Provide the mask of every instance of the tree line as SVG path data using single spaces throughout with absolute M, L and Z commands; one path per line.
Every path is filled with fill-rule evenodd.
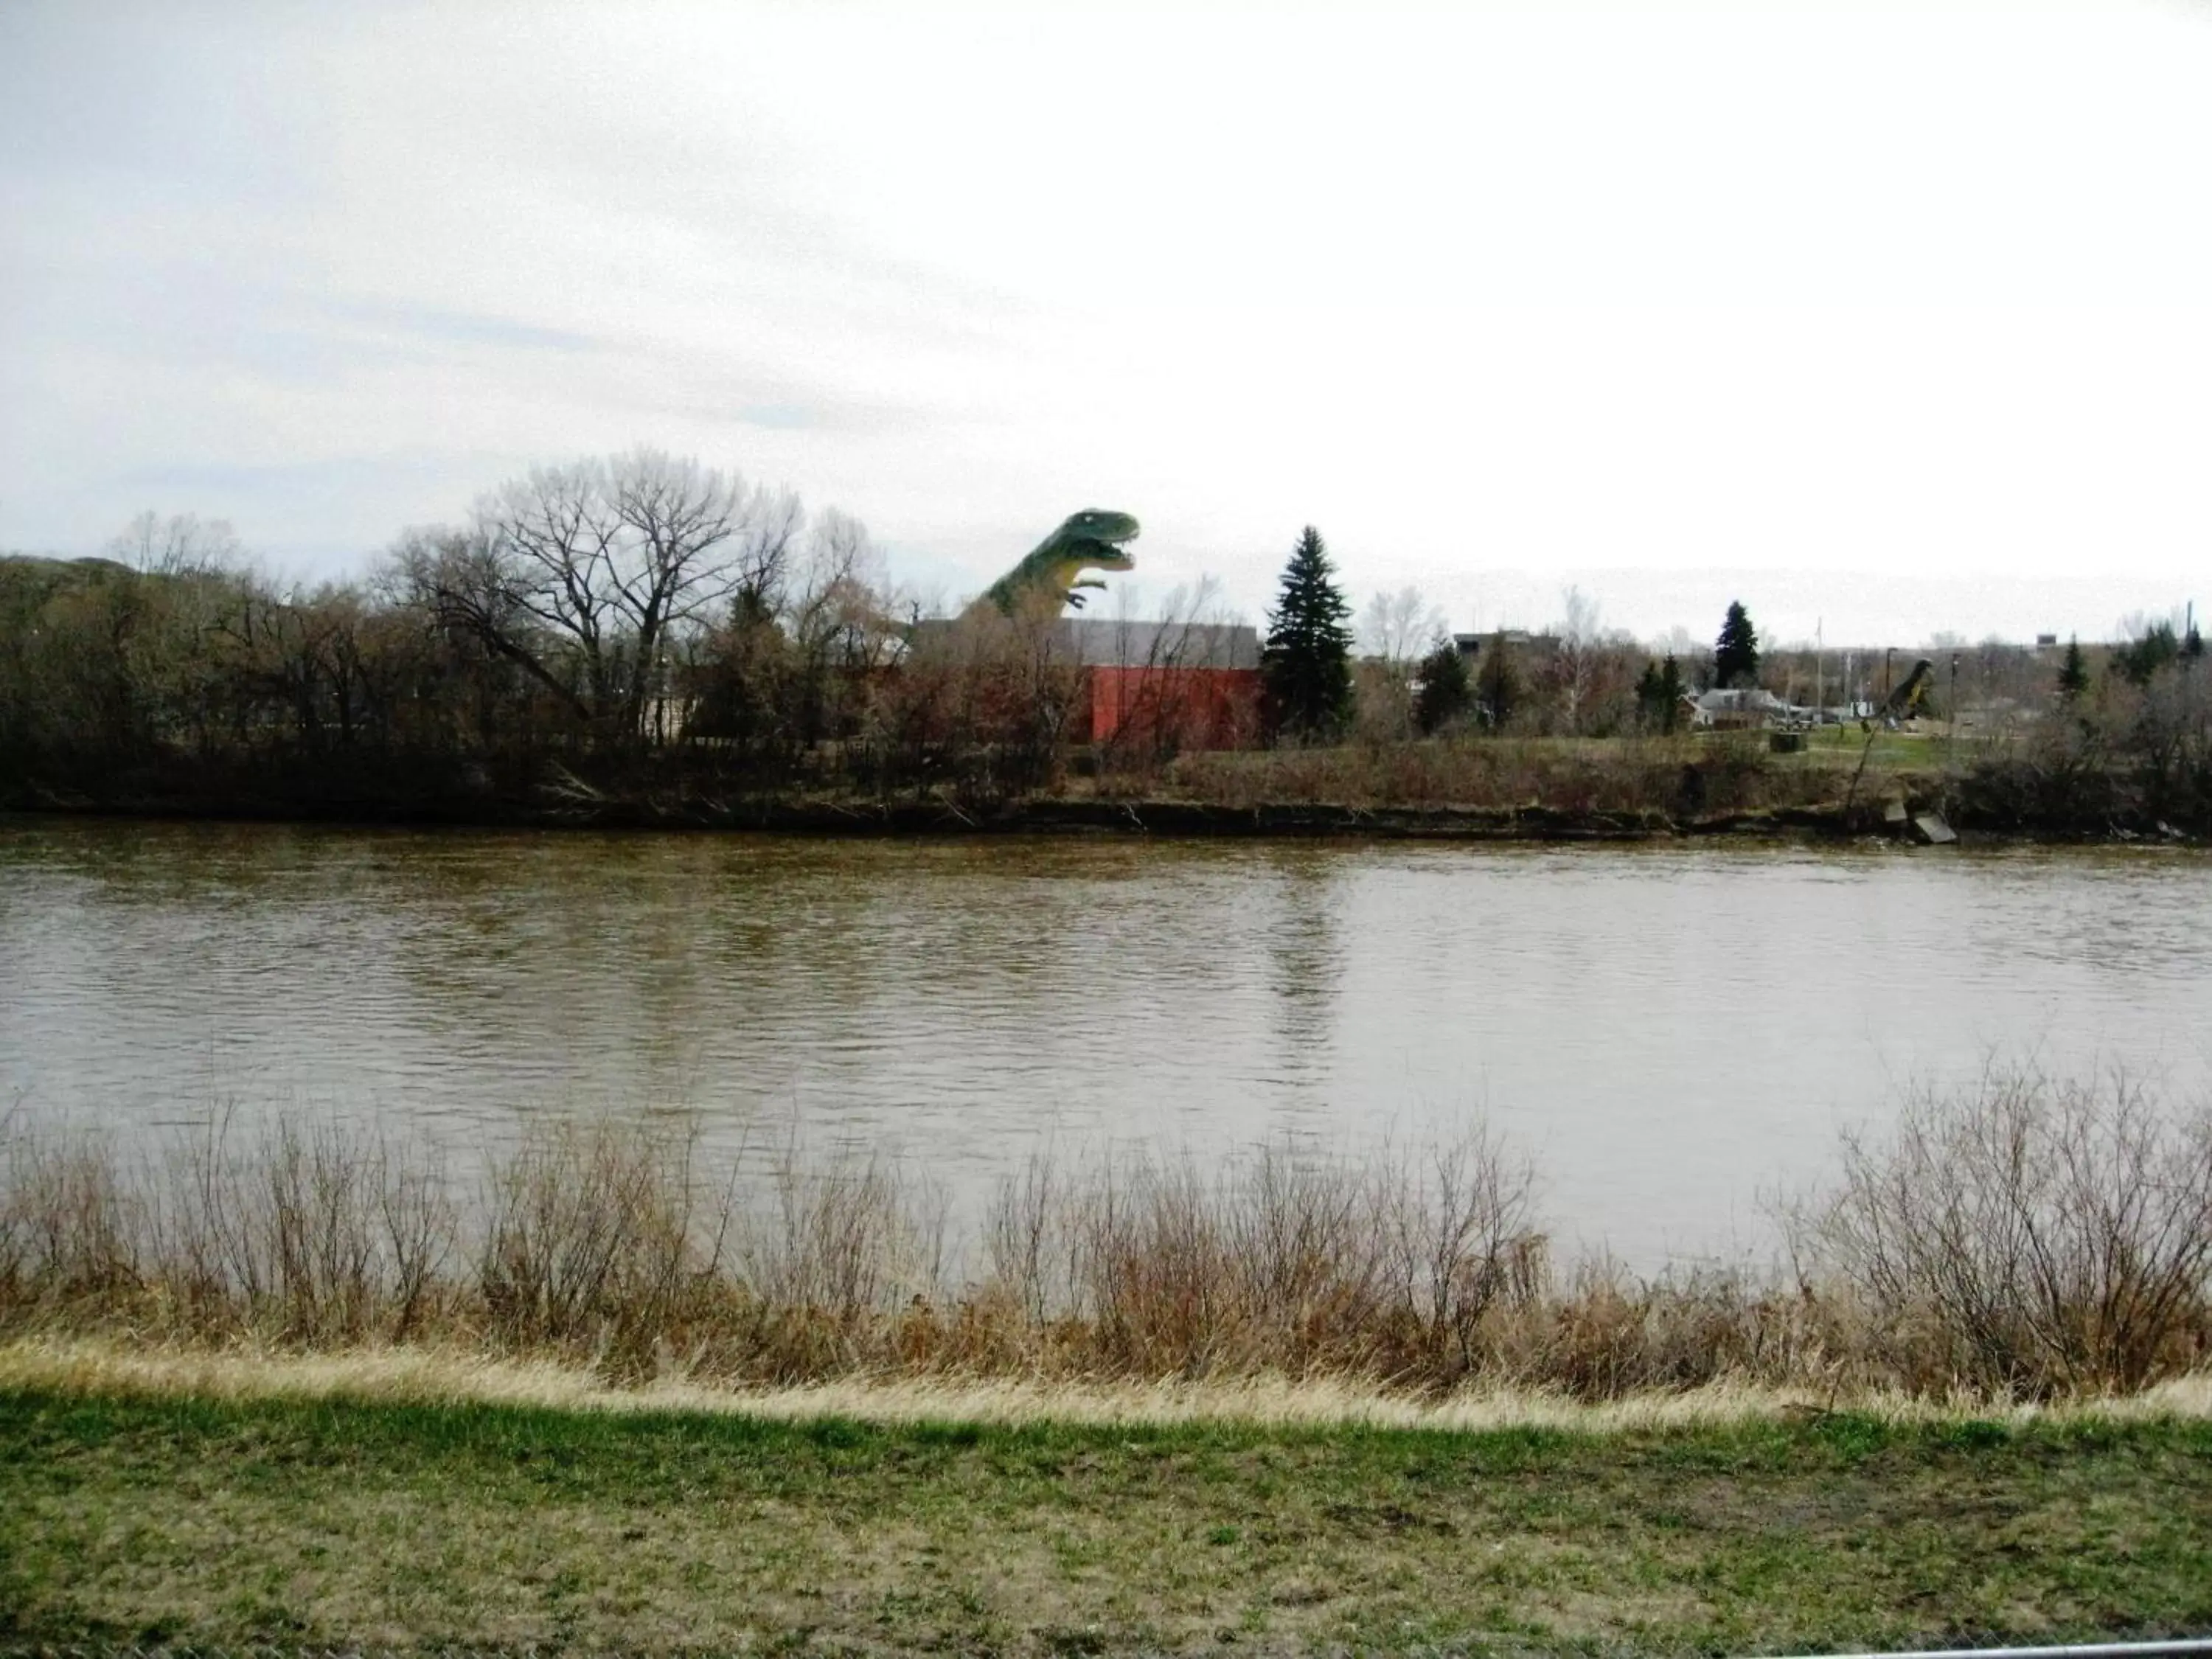
M 227 525 L 142 514 L 98 560 L 0 559 L 0 798 L 210 796 L 285 806 L 319 800 L 422 810 L 441 798 L 594 791 L 901 790 L 994 798 L 1052 784 L 1068 763 L 1084 688 L 1080 666 L 1043 617 L 932 618 L 892 588 L 864 525 L 832 507 L 809 515 L 795 495 L 689 459 L 645 450 L 531 470 L 483 496 L 465 522 L 405 531 L 359 580 L 295 587 L 253 568 Z M 1797 702 L 1823 695 L 1827 664 L 1764 645 L 1744 605 L 1730 604 L 1709 653 L 1682 636 L 1662 652 L 1601 626 L 1595 604 L 1573 588 L 1544 635 L 1486 635 L 1467 653 L 1413 590 L 1378 597 L 1358 630 L 1325 542 L 1310 526 L 1293 546 L 1267 621 L 1255 739 L 1296 745 L 1504 735 L 1605 737 L 1675 732 L 1697 688 L 1764 685 Z M 1952 642 L 1941 694 L 2015 710 L 2018 794 L 2081 802 L 2089 778 L 2145 779 L 2141 811 L 2212 819 L 2212 760 L 2197 630 L 2157 622 L 2112 647 L 2071 647 L 2058 665 L 2022 647 Z M 1173 756 L 1176 722 L 1139 719 L 1091 748 L 1085 764 L 1143 769 Z M 1179 666 L 1173 628 L 1156 630 L 1156 667 Z
M 1542 639 L 1516 641 L 1504 631 L 1469 637 L 1472 652 L 1448 630 L 1440 612 L 1426 611 L 1417 589 L 1375 596 L 1363 626 L 1370 652 L 1358 656 L 1351 610 L 1320 532 L 1306 526 L 1283 572 L 1262 656 L 1268 732 L 1279 740 L 1328 743 L 1351 736 L 1386 738 L 1436 735 L 1456 729 L 1493 734 L 1595 736 L 1673 732 L 1686 722 L 1685 699 L 1694 688 L 1756 686 L 1761 659 L 1755 629 L 1741 602 L 1731 602 L 1711 658 L 1690 666 L 1673 650 L 1654 656 L 1625 632 L 1601 628 L 1597 605 L 1577 588 L 1565 593 L 1563 618 Z
M 641 450 L 531 471 L 483 498 L 465 523 L 407 530 L 360 580 L 294 587 L 252 568 L 227 525 L 143 514 L 97 560 L 0 559 L 0 758 L 18 772 L 77 785 L 125 769 L 192 765 L 212 775 L 412 781 L 428 789 L 491 777 L 508 783 L 586 763 L 598 773 L 671 765 L 729 778 L 787 781 L 820 755 L 911 769 L 959 737 L 958 709 L 915 705 L 925 690 L 948 704 L 946 688 L 924 674 L 899 684 L 884 672 L 911 635 L 862 523 L 833 508 L 809 516 L 794 495 L 685 459 Z

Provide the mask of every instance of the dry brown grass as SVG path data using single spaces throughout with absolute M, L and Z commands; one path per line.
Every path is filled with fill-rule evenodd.
M 1840 1186 L 1796 1213 L 1794 1276 L 1682 1273 L 1642 1279 L 1602 1261 L 1553 1267 L 1532 1206 L 1529 1167 L 1489 1133 L 1354 1162 L 1267 1146 L 1207 1170 L 1189 1160 L 1033 1161 L 1005 1183 L 972 1247 L 949 1244 L 942 1204 L 889 1164 L 781 1157 L 763 1180 L 707 1166 L 686 1136 L 631 1126 L 552 1128 L 494 1157 L 471 1198 L 447 1179 L 436 1157 L 322 1126 L 204 1135 L 131 1163 L 104 1140 L 11 1123 L 0 1136 L 0 1337 L 297 1355 L 415 1348 L 584 1370 L 608 1382 L 797 1388 L 867 1382 L 1326 1389 L 1431 1401 L 1499 1389 L 1590 1402 L 1746 1386 L 1829 1401 L 1903 1391 L 1922 1398 L 2057 1399 L 2137 1391 L 2198 1369 L 2212 1337 L 2212 1112 L 2170 1120 L 2136 1091 L 1996 1079 L 1956 1100 L 1916 1102 L 1890 1142 L 1846 1144 Z
M 1807 1421 L 1836 1410 L 1893 1423 L 2195 1420 L 2212 1419 L 2212 1372 L 2191 1372 L 2124 1395 L 2090 1395 L 2060 1401 L 1992 1401 L 1970 1391 L 1940 1396 L 1883 1389 L 1844 1394 L 1727 1380 L 1685 1389 L 1652 1389 L 1596 1401 L 1556 1391 L 1481 1382 L 1439 1395 L 1389 1389 L 1362 1377 L 1257 1376 L 1202 1380 L 1068 1379 L 953 1375 L 860 1376 L 788 1386 L 730 1384 L 678 1374 L 617 1384 L 595 1367 L 551 1358 L 505 1358 L 452 1346 L 372 1345 L 321 1352 L 283 1352 L 255 1346 L 154 1346 L 113 1338 L 42 1335 L 0 1341 L 0 1388 L 82 1395 L 436 1404 L 472 1402 L 577 1411 L 732 1413 L 792 1422 L 837 1419 L 884 1424 L 1155 1425 L 1218 1423 L 1278 1427 L 1353 1427 L 1474 1432 L 1522 1427 L 1594 1433 L 1721 1427 L 1756 1421 Z
M 1831 805 L 1844 799 L 1850 772 L 1827 756 L 1773 757 L 1767 752 L 1763 733 L 1606 740 L 1468 736 L 1418 741 L 1189 754 L 1178 758 L 1155 786 L 1163 795 L 1239 808 L 1275 804 L 1321 804 L 1359 807 L 1516 809 L 1537 806 L 1561 814 L 1656 815 L 1683 818 Z M 1858 784 L 1861 799 L 1875 799 L 1897 787 L 1893 769 L 1884 766 Z

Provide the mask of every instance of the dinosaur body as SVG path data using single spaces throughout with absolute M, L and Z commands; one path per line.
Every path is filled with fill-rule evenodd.
M 1917 661 L 1907 678 L 1895 687 L 1886 701 L 1881 712 L 1887 720 L 1897 720 L 1910 717 L 1915 711 L 1933 681 L 1934 665 L 1929 659 L 1922 658 Z
M 1129 514 L 1103 509 L 1088 509 L 1073 514 L 979 599 L 970 611 L 978 611 L 987 605 L 1008 616 L 1048 605 L 1054 616 L 1066 605 L 1081 608 L 1085 596 L 1079 589 L 1103 589 L 1103 580 L 1081 575 L 1087 569 L 1125 571 L 1133 568 L 1133 558 L 1120 546 L 1139 534 L 1138 521 Z

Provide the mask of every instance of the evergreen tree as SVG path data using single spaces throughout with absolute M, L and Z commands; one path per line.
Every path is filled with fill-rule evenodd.
M 1350 605 L 1334 580 L 1334 568 L 1319 532 L 1310 525 L 1305 528 L 1283 574 L 1277 608 L 1273 611 L 1261 663 L 1273 725 L 1278 732 L 1303 737 L 1334 735 L 1349 719 L 1352 698 Z
M 2203 659 L 2205 653 L 2205 647 L 2201 631 L 2192 620 L 2190 624 L 2183 642 L 2181 654 L 2185 662 L 2192 664 Z
M 1679 723 L 1685 687 L 1678 660 L 1672 653 L 1667 653 L 1662 663 L 1648 661 L 1636 690 L 1639 717 L 1645 730 L 1672 733 Z
M 2078 698 L 2087 690 L 2089 679 L 2085 659 L 2076 637 L 2070 637 L 2067 650 L 2057 679 L 2057 689 L 2062 697 L 2069 702 Z
M 1502 630 L 1495 638 L 1477 675 L 1478 701 L 1492 730 L 1502 730 L 1522 702 L 1522 684 L 1509 653 Z
M 1462 715 L 1473 701 L 1473 689 L 1466 662 L 1456 644 L 1449 638 L 1440 641 L 1416 667 L 1415 722 L 1422 734 L 1431 734 Z
M 1754 628 L 1741 602 L 1732 601 L 1728 608 L 1722 629 L 1717 641 L 1714 663 L 1716 684 L 1723 689 L 1754 684 L 1760 657 Z
M 1661 686 L 1661 670 L 1656 661 L 1648 660 L 1637 683 L 1636 694 L 1639 722 L 1646 731 L 1660 729 L 1663 717 L 1664 694 Z
M 2111 669 L 2140 688 L 2148 685 L 2159 671 L 2180 658 L 2184 648 L 2171 622 L 2161 622 L 2147 629 L 2140 639 L 2115 649 L 2111 659 Z

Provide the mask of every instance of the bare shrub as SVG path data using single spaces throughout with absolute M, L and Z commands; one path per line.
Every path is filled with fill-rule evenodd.
M 477 1289 L 494 1334 L 511 1346 L 587 1349 L 621 1369 L 637 1369 L 686 1317 L 690 1293 L 709 1285 L 720 1273 L 731 1213 L 726 1200 L 703 1243 L 694 1231 L 714 1209 L 703 1204 L 694 1164 L 696 1137 L 624 1126 L 563 1123 L 531 1133 L 490 1170 L 483 1231 L 477 1245 Z
M 233 1152 L 226 1120 L 163 1165 L 171 1178 L 155 1183 L 155 1224 L 163 1240 L 164 1285 L 203 1316 L 232 1310 L 240 1323 L 295 1342 L 356 1338 L 367 1333 L 381 1297 L 374 1194 L 367 1147 L 325 1125 L 307 1129 L 282 1121 L 240 1152 Z
M 1534 1170 L 1510 1153 L 1486 1125 L 1478 1125 L 1435 1146 L 1423 1162 L 1388 1164 L 1377 1193 L 1377 1230 L 1389 1252 L 1394 1300 L 1414 1335 L 1419 1367 L 1431 1380 L 1449 1381 L 1477 1369 L 1481 1358 L 1477 1334 L 1486 1313 L 1502 1301 L 1528 1302 L 1540 1295 L 1546 1273 L 1541 1237 L 1532 1230 Z
M 985 1257 L 991 1284 L 1032 1328 L 1042 1330 L 1048 1317 L 1071 1305 L 1075 1273 L 1073 1242 L 1066 1224 L 1070 1179 L 1049 1151 L 1033 1152 L 1017 1172 L 1002 1179 L 984 1219 Z
M 199 1136 L 172 1145 L 138 1179 L 148 1270 L 145 1286 L 162 1322 L 187 1332 L 250 1331 L 266 1340 L 319 1344 L 412 1334 L 451 1243 L 454 1218 L 432 1158 L 420 1147 L 396 1152 L 386 1143 L 326 1122 L 306 1126 L 284 1119 L 251 1136 L 234 1133 L 228 1117 L 219 1117 Z
M 1579 1399 L 1606 1400 L 1644 1391 L 1691 1389 L 1729 1379 L 1815 1387 L 1832 1393 L 1846 1379 L 1876 1385 L 1887 1381 L 1846 1371 L 1857 1328 L 1848 1303 L 1788 1288 L 1741 1270 L 1710 1268 L 1639 1278 L 1603 1257 L 1577 1264 L 1563 1291 L 1508 1309 L 1486 1322 L 1487 1361 L 1495 1374 L 1524 1385 L 1557 1389 Z
M 1225 1280 L 1223 1242 L 1203 1177 L 1188 1160 L 1168 1164 L 1141 1156 L 1118 1165 L 1109 1161 L 1083 1197 L 1074 1219 L 1077 1306 L 1090 1328 L 1088 1346 L 1095 1358 L 1113 1370 L 1158 1376 L 1204 1376 L 1222 1359 L 1229 1331 L 1230 1288 Z
M 892 1166 L 875 1158 L 837 1158 L 809 1169 L 794 1145 L 787 1147 L 772 1171 L 770 1202 L 740 1222 L 737 1260 L 748 1303 L 743 1347 L 732 1357 L 746 1372 L 787 1382 L 847 1371 L 902 1355 L 902 1340 L 920 1339 L 924 1352 L 943 1282 L 943 1215 Z
M 138 1242 L 143 1231 L 137 1204 L 103 1146 L 86 1140 L 39 1133 L 13 1115 L 0 1123 L 0 1307 L 19 1316 L 82 1304 L 106 1302 L 138 1281 Z
M 1867 1300 L 1888 1362 L 1910 1385 L 1929 1389 L 1955 1384 L 2038 1397 L 2095 1389 L 2132 1389 L 2196 1362 L 2204 1348 L 2208 1274 L 2212 1274 L 2212 1109 L 2171 1119 L 2124 1077 L 2100 1086 L 1991 1071 L 1970 1094 L 1915 1097 L 1887 1139 L 1844 1138 L 1842 1184 L 1826 1204 L 1796 1215 L 1796 1246 L 1813 1267 L 1838 1273 Z
M 441 1283 L 454 1219 L 433 1160 L 335 1128 L 281 1121 L 256 1136 L 237 1135 L 221 1116 L 199 1135 L 172 1140 L 143 1163 L 121 1163 L 105 1138 L 80 1133 L 0 1133 L 0 1313 L 21 1321 L 53 1315 L 128 1323 L 159 1334 L 206 1336 L 242 1334 L 298 1344 L 327 1344 L 412 1334 Z
M 2018 1396 L 2135 1389 L 2202 1363 L 2212 1330 L 2212 1109 L 2171 1119 L 2123 1083 L 2100 1088 L 1993 1075 L 1964 1096 L 1915 1097 L 1888 1138 L 1846 1140 L 1838 1187 L 1789 1218 L 1796 1274 L 1700 1269 L 1640 1279 L 1602 1259 L 1553 1275 L 1528 1164 L 1481 1123 L 1436 1145 L 1350 1159 L 1274 1141 L 1225 1158 L 1038 1156 L 1004 1182 L 981 1227 L 978 1283 L 955 1282 L 941 1197 L 893 1163 L 865 1156 L 810 1159 L 792 1145 L 757 1178 L 702 1166 L 696 1135 L 647 1126 L 567 1124 L 533 1131 L 489 1164 L 475 1208 L 462 1212 L 434 1155 L 331 1127 L 280 1122 L 252 1136 L 216 1126 L 140 1164 L 120 1160 L 111 1140 L 0 1124 L 0 1328 L 331 1348 L 419 1340 L 587 1360 L 617 1379 L 669 1370 L 779 1383 L 884 1373 L 1127 1379 L 1335 1376 L 1398 1389 L 1444 1389 L 1485 1379 L 1601 1399 L 1734 1378 L 1824 1391 L 1887 1388 Z
M 1321 1369 L 1367 1370 L 1379 1316 L 1388 1314 L 1392 1238 L 1376 1224 L 1389 1192 L 1387 1179 L 1339 1160 L 1303 1157 L 1286 1141 L 1265 1143 L 1245 1162 L 1225 1171 L 1221 1197 L 1224 1253 L 1240 1294 L 1239 1313 L 1249 1329 L 1243 1345 L 1246 1364 L 1273 1364 L 1294 1375 Z
M 387 1267 L 388 1334 L 397 1341 L 411 1337 L 432 1316 L 458 1230 L 458 1221 L 443 1166 L 434 1152 L 420 1162 L 395 1155 L 388 1143 L 380 1140 L 376 1151 L 375 1183 L 377 1218 Z
M 1492 1304 L 1542 1294 L 1542 1241 L 1529 1227 L 1531 1172 L 1480 1127 L 1419 1158 L 1388 1156 L 1361 1164 L 1301 1152 L 1288 1143 L 1269 1142 L 1206 1172 L 1190 1158 L 1111 1158 L 1070 1171 L 1042 1158 L 1003 1183 L 986 1230 L 994 1291 L 1028 1321 L 1045 1363 L 1109 1375 L 1193 1377 L 1262 1371 L 1359 1373 L 1425 1385 L 1448 1383 L 1480 1364 L 1479 1326 Z

